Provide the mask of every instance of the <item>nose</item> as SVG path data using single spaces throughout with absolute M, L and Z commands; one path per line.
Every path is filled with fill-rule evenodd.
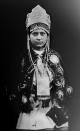
M 42 34 L 38 33 L 37 38 L 37 40 L 41 40 L 41 35 Z

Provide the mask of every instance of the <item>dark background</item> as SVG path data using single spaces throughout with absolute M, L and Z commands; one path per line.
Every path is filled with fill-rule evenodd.
M 80 131 L 80 81 L 79 77 L 80 69 L 79 70 L 80 64 L 79 60 L 80 58 L 80 8 L 80 1 L 78 0 L 49 0 L 16 0 L 12 0 L 4 1 L 6 0 L 1 0 L 0 3 L 0 37 L 1 35 L 0 42 L 0 81 L 0 98 L 1 104 L 0 109 L 1 107 L 1 113 L 0 117 L 1 121 L 1 127 L 4 129 L 8 129 L 15 128 L 17 119 L 16 107 L 12 108 L 10 103 L 6 95 L 6 89 L 10 90 L 15 87 L 18 75 L 19 64 L 24 51 L 26 46 L 26 30 L 25 26 L 26 14 L 32 11 L 30 10 L 38 4 L 39 4 L 44 8 L 46 9 L 47 13 L 51 15 L 52 26 L 51 30 L 53 38 L 53 42 L 51 43 L 51 47 L 57 51 L 59 52 L 62 57 L 64 64 L 65 70 L 69 79 L 70 83 L 74 90 L 71 100 L 69 101 L 70 117 L 70 131 Z

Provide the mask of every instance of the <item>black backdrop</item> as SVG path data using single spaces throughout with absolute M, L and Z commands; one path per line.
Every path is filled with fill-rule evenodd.
M 16 107 L 12 108 L 10 104 L 7 97 L 6 96 L 6 87 L 10 90 L 15 87 L 18 76 L 19 63 L 26 46 L 26 33 L 25 24 L 26 14 L 32 11 L 30 10 L 38 4 L 39 4 L 45 8 L 47 12 L 51 15 L 52 24 L 51 33 L 52 31 L 53 42 L 51 43 L 51 47 L 56 50 L 61 54 L 64 64 L 65 70 L 69 79 L 70 83 L 74 90 L 73 95 L 70 101 L 69 100 L 70 118 L 70 130 L 73 131 L 80 131 L 80 111 L 79 113 L 80 107 L 80 100 L 79 102 L 80 96 L 80 89 L 79 84 L 80 86 L 79 73 L 80 69 L 79 68 L 80 64 L 79 59 L 80 54 L 79 50 L 80 46 L 80 10 L 79 5 L 80 7 L 80 2 L 77 0 L 65 0 L 67 1 L 62 0 L 58 1 L 59 0 L 28 0 L 12 0 L 4 1 L 6 0 L 1 0 L 0 3 L 0 37 L 1 35 L 0 42 L 0 91 L 1 97 L 0 102 L 1 100 L 1 107 L 0 105 L 1 111 L 1 115 L 0 117 L 2 122 L 1 126 L 5 129 L 10 129 L 14 127 L 15 129 L 17 118 Z

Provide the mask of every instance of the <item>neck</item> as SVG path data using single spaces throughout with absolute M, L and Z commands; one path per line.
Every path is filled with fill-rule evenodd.
M 43 54 L 45 50 L 43 49 L 39 51 L 40 50 L 37 50 L 33 49 L 34 53 L 41 56 Z

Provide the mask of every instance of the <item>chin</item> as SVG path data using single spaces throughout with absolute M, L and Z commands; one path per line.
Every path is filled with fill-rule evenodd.
M 32 49 L 33 48 L 37 50 L 41 50 L 41 49 L 45 48 L 46 44 L 38 44 L 36 45 L 32 45 Z

